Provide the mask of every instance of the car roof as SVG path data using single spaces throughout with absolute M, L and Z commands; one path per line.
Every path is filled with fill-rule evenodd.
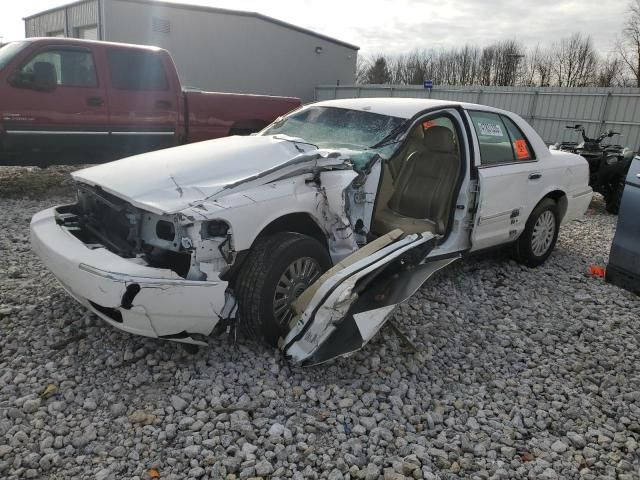
M 419 113 L 425 110 L 437 108 L 456 107 L 460 107 L 470 110 L 481 110 L 513 115 L 510 112 L 483 105 L 445 100 L 393 97 L 388 97 L 384 98 L 353 98 L 322 101 L 312 104 L 315 106 L 319 106 L 368 111 L 374 113 L 402 118 L 410 118 Z
M 135 50 L 144 50 L 157 52 L 160 51 L 167 51 L 159 47 L 126 43 L 99 41 L 101 40 L 91 40 L 63 37 L 30 37 L 24 39 L 16 40 L 16 42 L 26 42 L 36 44 L 43 44 L 61 46 L 67 45 L 72 46 L 78 46 L 103 45 L 115 47 L 124 48 Z

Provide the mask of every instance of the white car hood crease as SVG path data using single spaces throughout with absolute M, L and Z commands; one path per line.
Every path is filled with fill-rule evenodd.
M 292 175 L 298 170 L 309 170 L 309 166 L 318 163 L 318 159 L 333 157 L 333 164 L 344 163 L 344 159 L 337 161 L 338 152 L 319 150 L 314 146 L 306 143 L 289 141 L 279 137 L 269 136 L 256 136 L 244 137 L 234 136 L 141 154 L 113 162 L 85 169 L 72 173 L 74 180 L 93 186 L 99 186 L 105 191 L 125 200 L 135 206 L 158 214 L 175 213 L 210 198 L 218 198 L 236 190 L 237 186 L 245 182 L 253 186 L 275 180 L 273 172 L 283 168 L 283 175 Z

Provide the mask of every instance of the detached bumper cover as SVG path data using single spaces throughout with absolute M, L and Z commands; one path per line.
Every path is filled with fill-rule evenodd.
M 31 243 L 33 249 L 66 290 L 82 304 L 113 326 L 130 333 L 152 337 L 163 337 L 190 343 L 202 343 L 190 338 L 191 334 L 209 335 L 217 323 L 225 301 L 224 294 L 228 284 L 223 281 L 190 281 L 184 279 L 171 270 L 153 268 L 137 263 L 136 259 L 125 259 L 103 248 L 89 248 L 64 227 L 56 223 L 55 207 L 35 214 L 31 222 Z

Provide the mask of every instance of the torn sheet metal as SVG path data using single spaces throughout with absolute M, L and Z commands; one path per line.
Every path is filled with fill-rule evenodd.
M 460 257 L 449 258 L 416 265 L 406 264 L 390 265 L 397 256 L 386 259 L 382 267 L 378 266 L 373 273 L 355 274 L 336 289 L 339 293 L 329 296 L 314 312 L 308 309 L 304 312 L 310 314 L 311 326 L 299 341 L 291 340 L 286 352 L 295 361 L 307 366 L 319 364 L 340 356 L 348 355 L 364 347 L 391 317 L 398 304 L 408 299 L 431 275 Z M 420 247 L 409 245 L 408 249 Z M 317 334 L 320 329 L 325 335 Z M 407 251 L 406 247 L 401 250 Z
M 236 136 L 201 142 L 164 150 L 160 150 L 85 169 L 72 173 L 73 180 L 93 186 L 99 186 L 105 191 L 129 202 L 136 207 L 158 214 L 174 213 L 207 200 L 212 202 L 227 195 L 269 183 L 288 176 L 335 168 L 352 168 L 348 155 L 336 150 L 318 150 L 314 145 L 271 136 L 240 137 Z
M 421 234 L 414 234 L 394 242 L 378 251 L 361 259 L 338 271 L 323 281 L 302 313 L 298 317 L 296 323 L 284 341 L 284 352 L 295 361 L 307 364 L 318 363 L 354 350 L 354 344 L 328 351 L 323 347 L 337 344 L 332 340 L 334 332 L 345 327 L 359 332 L 352 313 L 360 313 L 371 310 L 378 310 L 376 321 L 362 334 L 356 349 L 362 347 L 380 327 L 386 319 L 389 312 L 382 307 L 393 306 L 404 299 L 406 292 L 417 289 L 436 269 L 441 268 L 439 264 L 434 267 L 426 267 L 419 264 L 435 246 L 435 236 L 428 231 Z M 373 287 L 377 293 L 372 304 L 359 302 L 360 297 L 368 299 Z M 355 304 L 368 307 L 358 312 L 353 311 Z M 350 328 L 344 319 L 350 319 L 355 323 Z M 340 339 L 347 338 L 341 334 Z M 398 281 L 400 274 L 403 278 Z

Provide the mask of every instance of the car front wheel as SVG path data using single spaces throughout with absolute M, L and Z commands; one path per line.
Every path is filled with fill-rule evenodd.
M 284 232 L 257 240 L 246 260 L 236 282 L 236 293 L 239 310 L 239 327 L 246 335 L 264 340 L 272 346 L 276 346 L 279 338 L 286 336 L 289 330 L 289 325 L 294 316 L 291 306 L 294 300 L 327 270 L 331 267 L 331 259 L 325 247 L 316 239 L 298 233 Z
M 536 206 L 528 219 L 524 230 L 514 245 L 514 252 L 516 260 L 530 267 L 535 267 L 543 263 L 549 257 L 555 246 L 557 239 L 559 228 L 559 216 L 556 202 L 549 198 L 545 198 Z

